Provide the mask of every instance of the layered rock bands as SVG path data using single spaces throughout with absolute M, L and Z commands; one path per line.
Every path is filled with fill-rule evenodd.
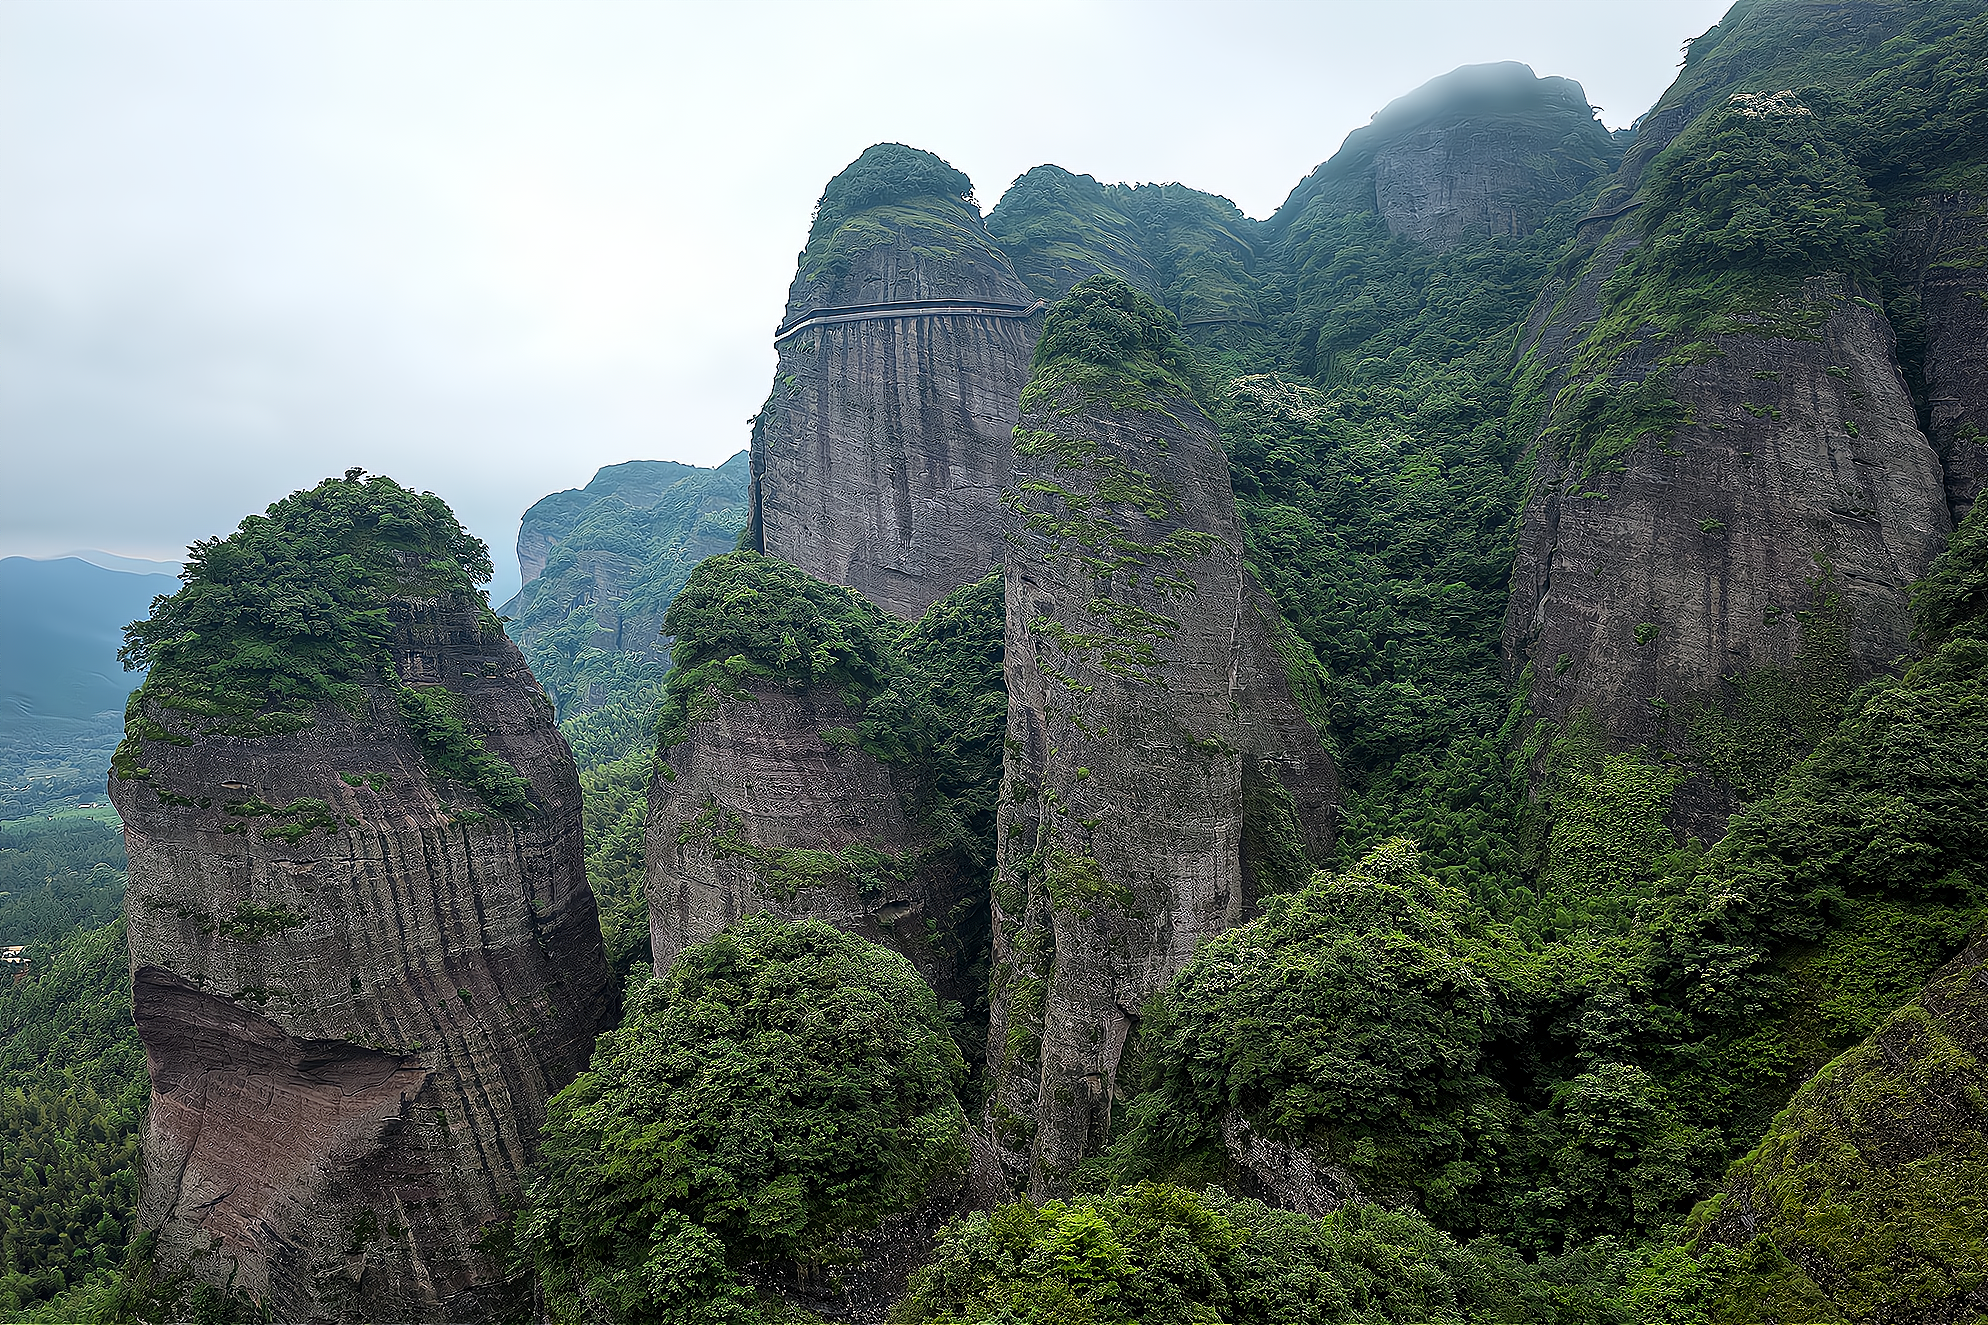
M 1012 432 L 1041 314 L 1024 316 L 1036 301 L 988 235 L 976 209 L 957 198 L 885 194 L 876 205 L 818 223 L 792 288 L 783 324 L 774 389 L 753 430 L 754 520 L 759 550 L 784 558 L 818 578 L 853 589 L 896 616 L 914 620 L 949 591 L 982 578 L 1002 559 L 1000 497 L 1012 457 Z M 884 148 L 874 148 L 829 186 L 825 210 L 855 173 Z M 885 145 L 912 158 L 913 171 L 937 158 Z M 980 306 L 989 312 L 918 311 Z
M 153 1084 L 143 1146 L 141 1227 L 156 1233 L 155 1269 L 169 1281 L 186 1276 L 249 1297 L 277 1320 L 452 1320 L 490 1317 L 516 1306 L 504 1265 L 481 1245 L 533 1156 L 548 1097 L 581 1070 L 610 1005 L 598 925 L 582 862 L 579 789 L 570 754 L 522 658 L 477 600 L 454 596 L 392 601 L 395 665 L 414 689 L 448 688 L 472 733 L 528 780 L 531 805 L 513 818 L 493 814 L 470 789 L 438 775 L 404 725 L 394 685 L 371 683 L 349 708 L 325 705 L 303 731 L 254 739 L 199 734 L 186 714 L 153 705 L 154 734 L 111 789 L 126 828 L 130 865 L 127 905 L 137 1020 Z

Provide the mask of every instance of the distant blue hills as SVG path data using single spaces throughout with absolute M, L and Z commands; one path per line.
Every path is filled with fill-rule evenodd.
M 116 658 L 124 624 L 148 615 L 153 598 L 177 590 L 176 565 L 87 552 L 50 560 L 9 557 L 0 560 L 0 681 L 0 819 L 28 812 L 54 801 L 101 792 L 109 755 L 121 733 L 123 704 L 142 677 L 122 670 Z

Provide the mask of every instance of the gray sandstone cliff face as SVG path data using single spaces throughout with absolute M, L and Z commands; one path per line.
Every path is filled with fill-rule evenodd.
M 1014 532 L 1006 569 L 1009 736 L 998 833 L 990 1060 L 992 1131 L 1011 1185 L 1042 1196 L 1063 1190 L 1082 1158 L 1099 1150 L 1109 1132 L 1123 1047 L 1145 1002 L 1163 990 L 1204 939 L 1252 915 L 1260 883 L 1244 827 L 1252 796 L 1283 802 L 1274 836 L 1301 853 L 1329 851 L 1337 779 L 1329 756 L 1299 711 L 1277 643 L 1281 622 L 1244 567 L 1226 463 L 1212 428 L 1189 401 L 1177 397 L 1150 411 L 1065 401 L 1074 411 L 1025 414 L 1016 474 Z M 1279 783 L 1291 800 L 1264 795 Z
M 1523 517 L 1504 642 L 1514 672 L 1530 665 L 1532 712 L 1560 725 L 1588 713 L 1620 744 L 1676 745 L 1692 704 L 1725 702 L 1727 682 L 1769 668 L 1793 668 L 1820 611 L 1842 631 L 1840 668 L 1850 681 L 1884 670 L 1907 648 L 1909 586 L 1938 554 L 1950 529 L 1938 456 L 1919 431 L 1883 313 L 1832 278 L 1816 278 L 1799 301 L 1819 320 L 1814 340 L 1721 334 L 1716 358 L 1674 370 L 1668 383 L 1689 416 L 1672 437 L 1648 436 L 1596 473 L 1584 473 L 1546 441 L 1537 448 L 1535 480 Z
M 1945 467 L 1948 506 L 1956 526 L 1988 484 L 1988 262 L 1988 199 L 1967 192 L 1939 195 L 1897 228 L 1896 241 L 1905 275 L 1916 294 L 1924 327 L 1923 366 L 1925 428 Z
M 153 1085 L 143 1145 L 141 1227 L 158 1232 L 157 1266 L 246 1292 L 279 1320 L 453 1320 L 487 1317 L 518 1305 L 502 1264 L 478 1248 L 483 1229 L 509 1219 L 505 1204 L 534 1153 L 548 1097 L 582 1070 L 610 1004 L 601 941 L 582 860 L 579 789 L 570 754 L 519 652 L 468 598 L 395 601 L 396 663 L 411 685 L 444 685 L 461 697 L 469 728 L 531 782 L 532 811 L 519 821 L 489 816 L 469 788 L 436 779 L 403 726 L 392 689 L 370 685 L 357 712 L 328 706 L 306 730 L 258 740 L 199 735 L 142 745 L 146 777 L 111 781 L 130 857 L 127 909 L 137 1021 Z M 173 729 L 186 724 L 169 710 L 149 715 Z
M 1000 495 L 1012 460 L 1012 432 L 1040 318 L 951 313 L 880 317 L 813 325 L 779 340 L 775 387 L 753 431 L 754 521 L 760 550 L 784 558 L 816 577 L 858 591 L 892 614 L 914 621 L 944 594 L 983 577 L 1002 560 Z M 821 308 L 872 308 L 922 301 L 987 304 L 1019 312 L 1035 303 L 970 206 L 922 199 L 916 206 L 882 207 L 859 213 L 805 253 L 787 305 L 785 325 Z
M 1374 122 L 1349 134 L 1343 148 L 1298 186 L 1270 224 L 1277 229 L 1319 195 L 1348 210 L 1377 212 L 1391 233 L 1442 251 L 1472 236 L 1524 237 L 1538 228 L 1560 206 L 1615 166 L 1620 151 L 1594 114 L 1579 83 L 1558 77 L 1537 78 L 1526 64 L 1506 63 L 1461 67 L 1400 98 L 1374 116 Z
M 973 999 L 955 925 L 979 880 L 957 868 L 951 856 L 934 852 L 930 834 L 906 813 L 907 795 L 890 768 L 865 751 L 829 734 L 850 731 L 854 716 L 835 689 L 759 681 L 747 685 L 752 698 L 724 697 L 661 757 L 651 789 L 645 853 L 652 947 L 659 970 L 684 950 L 745 915 L 766 912 L 792 919 L 817 918 L 904 953 L 941 995 L 970 1005 Z

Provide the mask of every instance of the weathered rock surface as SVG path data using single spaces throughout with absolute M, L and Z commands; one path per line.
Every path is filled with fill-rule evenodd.
M 740 917 L 764 911 L 790 919 L 814 918 L 903 952 L 942 996 L 970 1005 L 975 1000 L 955 925 L 981 880 L 936 848 L 930 833 L 906 812 L 918 789 L 901 785 L 894 770 L 846 739 L 856 718 L 835 688 L 762 681 L 747 685 L 751 698 L 725 697 L 676 744 L 662 751 L 651 791 L 646 850 L 652 950 L 659 968 Z
M 1798 1092 L 1758 1147 L 1729 1171 L 1721 1192 L 1695 1212 L 1689 1232 L 1700 1252 L 1722 1243 L 1747 1253 L 1752 1279 L 1725 1318 L 1773 1321 L 1872 1321 L 1935 1325 L 1976 1320 L 1988 1309 L 1988 1215 L 1981 1201 L 1988 1179 L 1988 939 L 1979 939 L 1937 975 L 1915 1002 L 1892 1014 L 1864 1043 L 1834 1061 Z
M 994 570 L 1003 556 L 1000 496 L 1012 458 L 1012 434 L 1039 319 L 1017 316 L 1036 302 L 986 231 L 977 210 L 962 198 L 918 193 L 869 206 L 816 228 L 792 286 L 783 326 L 793 326 L 819 310 L 898 307 L 899 314 L 811 325 L 779 339 L 775 387 L 755 426 L 753 448 L 755 545 L 823 580 L 853 589 L 896 616 L 915 620 L 940 597 Z M 918 313 L 902 307 L 924 301 L 989 306 L 1010 314 Z M 881 148 L 874 148 L 829 186 L 833 192 Z
M 1302 1147 L 1263 1134 L 1252 1127 L 1240 1112 L 1231 1111 L 1222 1118 L 1221 1135 L 1225 1157 L 1239 1179 L 1238 1190 L 1272 1205 L 1316 1217 L 1363 1199 L 1359 1185 L 1352 1175 L 1339 1166 L 1319 1163 L 1315 1156 Z
M 1009 728 L 994 894 L 995 967 L 989 1045 L 992 1128 L 1012 1185 L 1039 1195 L 1058 1192 L 1108 1135 L 1122 1050 L 1141 1008 L 1185 965 L 1201 941 L 1253 913 L 1259 872 L 1244 832 L 1248 798 L 1275 782 L 1293 793 L 1267 835 L 1300 854 L 1329 849 L 1336 779 L 1330 759 L 1296 705 L 1270 624 L 1282 625 L 1244 567 L 1226 461 L 1212 427 L 1185 395 L 1117 405 L 1068 387 L 1023 415 L 1015 480 L 1016 508 L 1006 571 Z
M 143 744 L 144 777 L 111 781 L 130 856 L 127 908 L 137 1021 L 153 1084 L 143 1144 L 141 1227 L 158 1232 L 157 1267 L 246 1292 L 278 1320 L 455 1320 L 491 1317 L 518 1304 L 503 1265 L 478 1247 L 483 1230 L 509 1218 L 504 1204 L 533 1155 L 548 1097 L 582 1069 L 610 1003 L 594 902 L 582 866 L 579 789 L 570 754 L 519 652 L 468 597 L 393 601 L 396 665 L 411 684 L 452 690 L 473 733 L 530 781 L 532 809 L 519 821 L 488 815 L 470 789 L 436 778 L 404 727 L 392 689 L 372 684 L 354 711 L 326 706 L 308 729 L 256 740 L 198 735 Z M 172 729 L 184 725 L 170 709 L 149 715 Z
M 1579 83 L 1559 77 L 1537 78 L 1526 64 L 1505 62 L 1462 67 L 1393 102 L 1375 115 L 1372 123 L 1349 134 L 1341 150 L 1298 185 L 1269 225 L 1275 232 L 1320 195 L 1349 210 L 1377 212 L 1392 234 L 1442 250 L 1472 236 L 1524 237 L 1539 227 L 1555 209 L 1616 165 L 1621 151 L 1593 112 Z
M 1885 669 L 1907 648 L 1909 586 L 1927 567 L 1950 531 L 1939 458 L 1919 431 L 1883 312 L 1834 278 L 1814 278 L 1793 306 L 1814 314 L 1815 339 L 1736 334 L 1717 336 L 1718 357 L 1673 370 L 1668 383 L 1689 416 L 1673 436 L 1650 435 L 1593 474 L 1545 443 L 1536 452 L 1535 482 L 1524 511 L 1504 645 L 1514 675 L 1530 664 L 1532 712 L 1559 725 L 1589 714 L 1619 743 L 1683 747 L 1693 705 L 1725 703 L 1725 681 L 1772 667 L 1793 668 L 1820 611 L 1841 634 L 1836 668 L 1852 681 Z M 1652 350 L 1620 371 L 1632 380 L 1652 371 Z
M 1896 242 L 1907 277 L 1913 281 L 1924 323 L 1923 373 L 1925 429 L 1945 468 L 1948 506 L 1956 526 L 1988 484 L 1988 199 L 1964 192 L 1936 196 L 1897 229 Z

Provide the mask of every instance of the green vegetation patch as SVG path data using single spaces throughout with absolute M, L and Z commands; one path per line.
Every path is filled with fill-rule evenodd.
M 1621 1248 L 1605 1242 L 1578 1255 L 1529 1264 L 1493 1243 L 1459 1244 L 1411 1212 L 1355 1203 L 1318 1219 L 1229 1196 L 1218 1187 L 1199 1194 L 1170 1184 L 1142 1183 L 1120 1192 L 1036 1205 L 1017 1202 L 970 1215 L 941 1230 L 932 1259 L 914 1274 L 897 1317 L 913 1323 L 1052 1321 L 1080 1325 L 1139 1322 L 1227 1321 L 1242 1325 L 1326 1325 L 1330 1322 L 1624 1321 L 1617 1298 L 1628 1259 Z
M 905 627 L 857 594 L 816 579 L 781 559 L 743 551 L 710 558 L 698 565 L 666 614 L 664 631 L 676 639 L 658 725 L 659 748 L 666 750 L 685 739 L 691 725 L 707 716 L 719 699 L 746 697 L 745 682 L 756 678 L 838 690 L 852 709 L 890 685 L 893 648 Z
M 550 1309 L 563 1319 L 602 1310 L 625 1322 L 754 1321 L 759 1314 L 738 1272 L 748 1265 L 796 1262 L 819 1267 L 846 1255 L 847 1238 L 916 1203 L 934 1180 L 967 1162 L 964 1115 L 957 1094 L 966 1072 L 932 991 L 900 955 L 815 921 L 792 925 L 757 915 L 682 953 L 664 976 L 631 987 L 624 1024 L 601 1039 L 589 1071 L 553 1098 L 538 1167 L 514 1230 L 518 1253 L 537 1273 Z
M 1156 303 L 1121 279 L 1102 273 L 1082 281 L 1051 309 L 1036 345 L 1029 382 L 1021 398 L 1023 412 L 1048 411 L 1070 416 L 1094 404 L 1117 410 L 1163 410 L 1170 397 L 1196 398 L 1200 375 L 1190 350 L 1179 338 L 1177 321 Z
M 56 941 L 75 929 L 93 929 L 113 922 L 120 914 L 126 871 L 124 838 L 114 812 L 88 809 L 0 822 L 0 946 Z
M 1196 1147 L 1216 1143 L 1214 1130 L 1228 1109 L 1241 1110 L 1274 1136 L 1298 1139 L 1351 1172 L 1364 1189 L 1393 1195 L 1419 1187 L 1424 1208 L 1452 1205 L 1474 1181 L 1468 1160 L 1495 1111 L 1496 1091 L 1481 1069 L 1484 1045 L 1500 1014 L 1488 972 L 1502 964 L 1471 932 L 1471 903 L 1424 873 L 1411 843 L 1396 841 L 1377 848 L 1349 872 L 1316 875 L 1302 890 L 1267 899 L 1262 917 L 1207 942 L 1140 1028 L 1139 1054 L 1150 1088 L 1132 1104 L 1133 1124 L 1112 1150 L 1106 1167 L 1128 1176 L 1165 1171 Z
M 35 978 L 22 983 L 0 978 L 0 1179 L 0 1312 L 13 1321 L 47 1309 L 49 1319 L 86 1320 L 115 1280 L 135 1225 L 138 1184 L 138 1144 L 148 1090 L 144 1054 L 131 1021 L 131 984 L 124 922 L 120 919 L 100 928 L 74 930 L 57 942 L 35 942 L 28 951 Z
M 442 499 L 354 470 L 277 502 L 264 515 L 247 517 L 232 536 L 199 541 L 190 548 L 181 591 L 155 599 L 150 617 L 127 626 L 120 658 L 128 669 L 150 669 L 127 709 L 126 737 L 112 762 L 119 778 L 143 778 L 143 743 L 191 739 L 165 725 L 169 718 L 207 735 L 269 737 L 308 727 L 323 704 L 359 707 L 367 684 L 390 684 L 404 720 L 437 772 L 467 784 L 497 812 L 516 817 L 529 812 L 528 785 L 510 764 L 490 752 L 464 722 L 459 698 L 445 689 L 402 686 L 391 655 L 390 603 L 399 598 L 482 597 L 476 585 L 493 574 L 488 549 L 464 530 Z M 485 629 L 501 629 L 484 604 Z

